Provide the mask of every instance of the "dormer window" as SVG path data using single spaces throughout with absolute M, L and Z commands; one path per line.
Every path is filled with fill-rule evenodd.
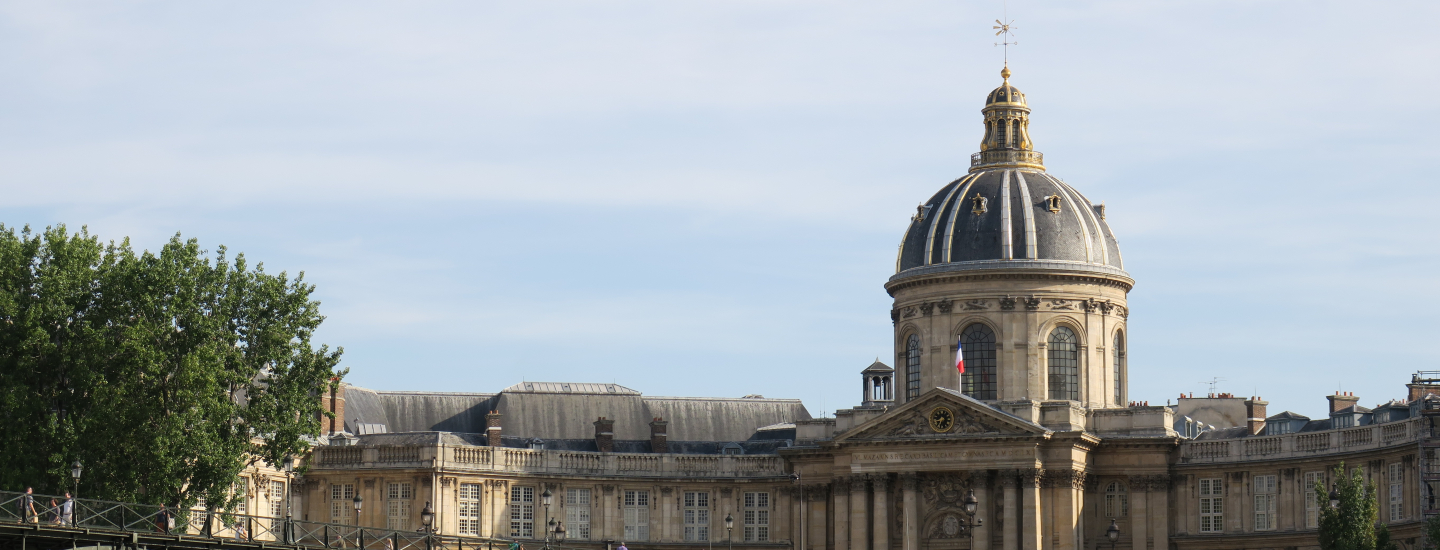
M 988 199 L 978 193 L 972 197 L 972 213 L 978 215 L 986 213 L 987 209 Z
M 1273 423 L 1267 424 L 1266 435 L 1281 435 L 1293 433 L 1292 424 L 1288 421 L 1280 421 Z
M 1052 195 L 1045 198 L 1047 209 L 1053 213 L 1058 213 L 1061 209 L 1061 197 L 1058 195 Z
M 1337 429 L 1354 427 L 1355 423 L 1354 415 L 1344 415 L 1342 416 L 1337 416 L 1333 417 L 1333 427 Z

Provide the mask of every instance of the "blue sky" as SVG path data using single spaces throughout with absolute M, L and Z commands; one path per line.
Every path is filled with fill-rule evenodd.
M 614 381 L 654 395 L 799 397 L 814 414 L 859 403 L 858 371 L 890 351 L 889 299 L 882 288 L 913 206 L 965 171 L 979 140 L 982 97 L 999 83 L 1000 53 L 991 30 L 1000 2 L 616 2 L 2 3 L 0 22 L 0 221 L 10 226 L 64 223 L 154 249 L 177 230 L 212 249 L 222 243 L 275 271 L 306 272 L 328 316 L 319 339 L 345 348 L 352 383 L 381 389 L 493 391 L 521 380 Z M 1440 368 L 1428 350 L 1436 331 L 1437 128 L 1440 124 L 1440 6 L 1432 2 L 1016 2 L 1008 5 L 1021 44 L 1011 50 L 1012 81 L 1031 99 L 1033 137 L 1051 172 L 1103 202 L 1137 285 L 1130 297 L 1132 398 L 1158 404 L 1220 376 L 1219 390 L 1266 397 L 1274 410 L 1322 415 L 1325 395 L 1344 387 L 1368 405 L 1403 396 L 1410 372 Z

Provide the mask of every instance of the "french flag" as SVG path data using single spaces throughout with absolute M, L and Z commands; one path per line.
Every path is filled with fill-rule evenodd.
M 960 374 L 964 374 L 965 370 L 963 355 L 963 338 L 957 337 L 956 367 Z

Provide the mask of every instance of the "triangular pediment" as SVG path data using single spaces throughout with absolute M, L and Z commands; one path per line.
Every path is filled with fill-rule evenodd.
M 943 388 L 936 388 L 907 403 L 866 422 L 837 437 L 836 441 L 891 439 L 939 439 L 1014 436 L 1042 436 L 1050 432 L 1046 428 L 997 409 L 954 390 Z

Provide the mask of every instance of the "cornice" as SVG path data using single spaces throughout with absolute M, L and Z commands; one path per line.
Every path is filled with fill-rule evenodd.
M 1030 280 L 1063 281 L 1114 287 L 1128 293 L 1136 283 L 1125 271 L 1108 266 L 1078 262 L 1068 262 L 1048 260 L 984 260 L 930 265 L 908 269 L 891 277 L 884 286 L 892 298 L 897 291 L 918 286 L 947 283 L 1004 280 Z

